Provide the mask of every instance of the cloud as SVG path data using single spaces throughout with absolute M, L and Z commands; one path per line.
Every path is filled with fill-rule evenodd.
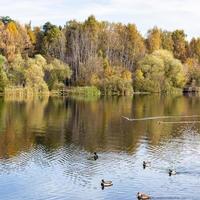
M 84 20 L 90 15 L 93 14 L 100 20 L 104 20 L 127 23 L 135 23 L 144 35 L 150 27 L 151 28 L 156 25 L 164 29 L 173 30 L 177 28 L 184 29 L 189 36 L 189 38 L 200 35 L 200 27 L 197 26 L 200 19 L 200 14 L 199 10 L 200 4 L 200 0 L 147 0 L 96 0 L 22 0 L 8 0 L 6 1 L 0 0 L 0 11 L 1 15 L 7 15 L 23 23 L 28 22 L 31 20 L 34 25 L 41 25 L 48 21 L 61 25 L 65 24 L 65 22 L 71 19 Z

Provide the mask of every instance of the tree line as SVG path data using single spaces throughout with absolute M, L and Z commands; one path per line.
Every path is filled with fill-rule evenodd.
M 0 17 L 0 91 L 2 92 L 7 87 L 28 87 L 32 88 L 36 91 L 44 91 L 64 88 L 67 86 L 95 86 L 104 94 L 127 94 L 133 91 L 148 92 L 167 92 L 183 88 L 186 85 L 191 85 L 200 86 L 200 38 L 193 38 L 188 42 L 184 30 L 176 30 L 172 32 L 164 30 L 154 27 L 148 31 L 146 37 L 142 37 L 135 24 L 110 23 L 105 21 L 98 21 L 94 16 L 90 16 L 83 22 L 79 22 L 75 20 L 68 21 L 63 27 L 55 25 L 49 22 L 45 23 L 42 27 L 32 27 L 31 23 L 23 25 L 14 20 L 9 17 Z

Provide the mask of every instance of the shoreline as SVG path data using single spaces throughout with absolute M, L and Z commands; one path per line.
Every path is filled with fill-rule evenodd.
M 82 96 L 80 97 L 98 97 L 103 96 L 107 97 L 112 96 L 122 96 L 127 97 L 125 96 L 142 95 L 178 95 L 176 94 L 185 95 L 197 95 L 200 93 L 198 92 L 184 92 L 184 89 L 183 91 L 167 93 L 157 92 L 133 92 L 126 94 L 115 93 L 107 94 L 103 94 L 100 90 L 93 86 L 87 86 L 79 87 L 81 86 L 78 86 L 74 87 L 68 87 L 64 89 L 59 90 L 55 90 L 43 92 L 38 92 L 33 90 L 35 89 L 31 88 L 23 88 L 19 87 L 15 88 L 16 87 L 6 88 L 4 92 L 0 92 L 0 96 L 2 97 L 6 96 L 7 97 L 23 97 L 40 96 L 59 97 Z

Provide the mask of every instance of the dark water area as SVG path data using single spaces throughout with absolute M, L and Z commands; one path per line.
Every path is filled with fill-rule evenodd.
M 200 189 L 200 96 L 169 96 L 147 95 L 137 95 L 132 97 L 114 97 L 94 99 L 84 98 L 39 98 L 25 100 L 21 99 L 0 99 L 0 200 L 107 200 L 134 200 L 138 191 L 150 194 L 153 199 L 183 199 L 200 200 Z M 162 116 L 178 116 L 173 118 L 159 118 L 137 121 L 129 121 L 121 117 L 144 118 Z M 102 179 L 113 181 L 113 186 L 102 190 L 100 184 Z M 172 176 L 168 175 L 168 168 L 176 169 L 178 175 Z M 96 151 L 100 158 L 96 161 L 88 159 Z M 151 166 L 143 169 L 142 163 L 144 160 L 151 161 Z M 188 118 L 183 116 L 193 116 Z

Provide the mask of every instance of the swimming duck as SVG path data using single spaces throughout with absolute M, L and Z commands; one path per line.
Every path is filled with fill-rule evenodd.
M 104 179 L 102 179 L 101 184 L 102 187 L 105 188 L 103 187 L 108 187 L 113 185 L 112 181 L 104 181 Z
M 152 162 L 147 161 L 143 161 L 143 166 L 144 170 L 146 167 L 150 167 L 151 163 Z
M 98 158 L 98 156 L 96 152 L 94 152 L 94 160 L 97 160 Z
M 148 195 L 140 192 L 137 193 L 137 198 L 140 200 L 147 200 L 152 198 Z
M 171 169 L 169 169 L 169 176 L 176 175 L 176 171 Z

